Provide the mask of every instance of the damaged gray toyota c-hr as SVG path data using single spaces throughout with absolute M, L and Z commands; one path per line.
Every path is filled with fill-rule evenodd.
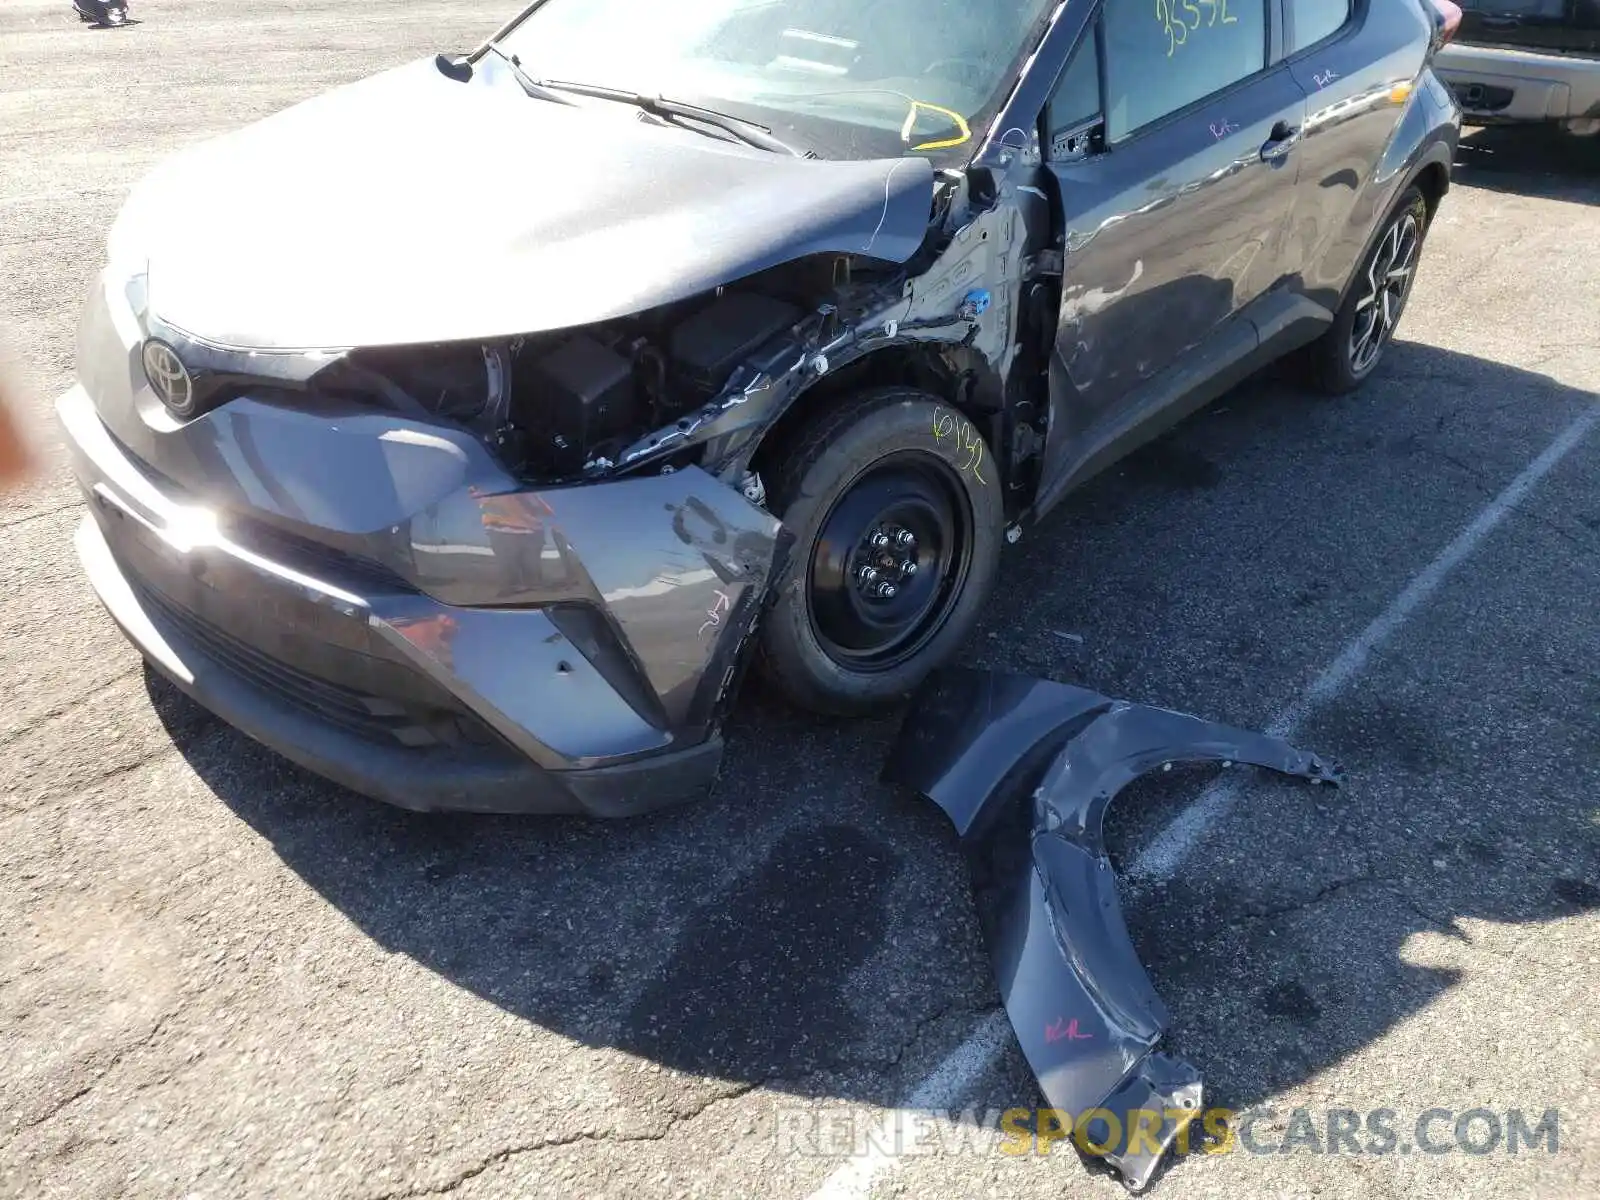
M 79 383 L 57 406 L 91 508 L 77 545 L 99 597 L 152 664 L 205 706 L 286 756 L 364 793 L 408 807 L 624 815 L 700 794 L 715 777 L 721 723 L 747 660 L 802 706 L 848 713 L 901 698 L 958 649 L 991 591 L 1001 546 L 1083 480 L 1271 359 L 1301 347 L 1322 384 L 1348 390 L 1372 372 L 1403 308 L 1428 222 L 1444 194 L 1460 115 L 1428 67 L 1443 21 L 1424 0 L 1304 6 L 1293 0 L 1019 0 L 983 6 L 927 0 L 711 0 L 685 7 L 634 0 L 544 0 L 471 53 L 422 61 L 344 88 L 176 156 L 137 188 L 117 221 L 80 329 Z

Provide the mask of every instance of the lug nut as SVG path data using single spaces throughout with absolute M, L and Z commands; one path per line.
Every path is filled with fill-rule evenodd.
M 916 574 L 918 570 L 918 563 L 914 560 L 907 560 L 900 566 L 900 573 L 904 578 L 908 578 Z
M 889 536 L 880 530 L 873 533 L 869 540 L 869 544 L 876 549 L 886 549 L 890 544 L 890 540 Z
M 910 530 L 900 529 L 895 536 L 895 542 L 898 547 L 905 548 L 914 546 L 916 540 L 914 535 Z
M 875 590 L 877 597 L 883 599 L 892 599 L 897 593 L 897 588 L 892 584 L 887 582 L 883 582 L 878 584 Z
M 869 584 L 877 580 L 879 574 L 876 568 L 869 566 L 862 566 L 858 573 L 858 577 L 861 582 Z

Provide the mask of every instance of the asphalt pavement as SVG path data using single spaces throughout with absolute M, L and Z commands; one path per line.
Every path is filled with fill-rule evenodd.
M 125 189 L 164 154 L 380 68 L 476 41 L 510 6 L 415 0 L 403 3 L 135 1 L 136 27 L 104 33 L 79 27 L 66 0 L 7 0 L 0 12 L 0 338 L 46 445 L 46 478 L 0 508 L 0 1072 L 0 1193 L 23 1196 L 824 1195 L 921 1197 L 1113 1195 L 1119 1186 L 1060 1139 L 1033 1140 L 1006 1112 L 1042 1103 L 1004 1025 L 955 841 L 932 806 L 876 782 L 896 721 L 826 722 L 794 714 L 752 688 L 731 731 L 727 773 L 710 803 L 626 824 L 409 816 L 336 790 L 257 747 L 151 678 L 88 593 L 69 545 L 82 506 L 49 439 L 48 400 L 71 384 L 76 312 Z M 1277 725 L 1349 770 L 1342 791 L 1183 769 L 1128 793 L 1112 815 L 1129 925 L 1176 1023 L 1169 1042 L 1207 1075 L 1209 1103 L 1234 1112 L 1234 1135 L 1176 1161 L 1154 1185 L 1162 1200 L 1234 1195 L 1576 1197 L 1600 1193 L 1600 365 L 1600 143 L 1488 130 L 1468 137 L 1396 346 L 1366 389 L 1322 400 L 1275 376 L 1252 381 L 1090 486 L 1010 552 L 994 607 L 963 660 L 1056 678 L 1250 727 Z M 493 186 L 494 163 L 454 163 L 466 186 Z

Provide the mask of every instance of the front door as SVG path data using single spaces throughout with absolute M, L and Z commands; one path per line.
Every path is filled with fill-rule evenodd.
M 1269 17 L 1269 0 L 1103 0 L 1051 96 L 1042 131 L 1049 173 L 1056 183 L 1064 244 L 1062 302 L 1051 372 L 1051 424 L 1042 492 L 1044 502 L 1151 433 L 1207 376 L 1254 351 L 1259 340 L 1246 310 L 1283 279 L 1283 239 L 1295 201 L 1298 140 L 1306 109 L 1305 94 L 1286 67 L 1279 65 L 1281 39 Z

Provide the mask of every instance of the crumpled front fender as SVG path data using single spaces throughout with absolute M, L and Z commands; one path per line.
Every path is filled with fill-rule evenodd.
M 1339 769 L 1278 739 L 1050 681 L 958 668 L 936 673 L 918 695 L 884 772 L 885 780 L 910 785 L 930 798 L 952 819 L 968 855 L 998 988 L 1021 1047 L 1049 1104 L 1074 1122 L 1079 1147 L 1107 1160 L 1135 1192 L 1147 1185 L 1162 1157 L 1202 1106 L 1202 1078 L 1190 1063 L 1153 1051 L 1170 1020 L 1131 944 L 1103 840 L 1103 818 L 1113 798 L 1134 779 L 1159 766 L 1185 760 L 1256 765 L 1317 783 L 1341 781 Z

